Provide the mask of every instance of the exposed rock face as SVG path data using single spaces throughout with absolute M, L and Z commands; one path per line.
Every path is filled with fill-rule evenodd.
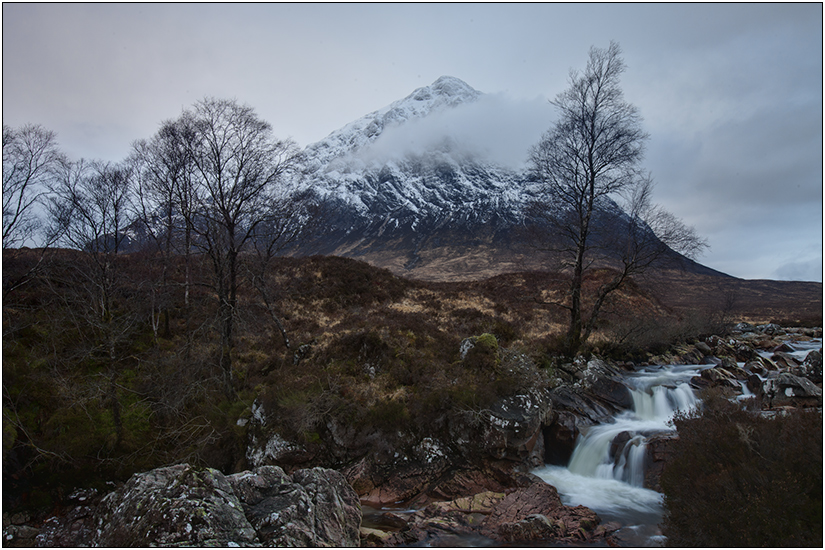
M 244 515 L 241 504 L 224 475 L 214 469 L 198 469 L 182 464 L 134 475 L 120 490 L 112 492 L 103 499 L 98 514 L 98 534 L 93 544 L 106 547 L 195 545 L 206 546 L 249 545 L 255 542 L 256 534 Z
M 109 494 L 102 501 L 98 512 L 97 533 L 91 544 L 106 547 L 142 546 L 358 546 L 361 514 L 357 496 L 339 473 L 318 468 L 295 472 L 291 478 L 278 467 L 267 467 L 228 476 L 210 468 L 202 469 L 182 464 L 135 475 L 120 489 Z
M 583 506 L 570 507 L 563 505 L 555 487 L 538 480 L 511 493 L 495 506 L 483 523 L 483 532 L 492 538 L 504 542 L 563 539 L 570 538 L 587 540 L 601 521 L 595 512 Z
M 95 489 L 74 491 L 67 499 L 71 507 L 65 514 L 51 516 L 47 519 L 39 530 L 22 524 L 20 531 L 13 533 L 14 537 L 4 539 L 4 547 L 11 542 L 16 546 L 25 547 L 35 546 L 40 547 L 68 547 L 91 546 L 97 527 L 95 512 L 100 497 Z M 24 539 L 27 534 L 31 536 L 33 540 L 13 540 L 17 538 Z
M 673 455 L 673 447 L 672 442 L 678 438 L 678 435 L 674 433 L 664 433 L 651 437 L 648 441 L 646 452 L 644 482 L 644 487 L 660 492 L 663 492 L 660 483 L 662 474 L 667 463 Z
M 425 508 L 412 514 L 403 529 L 395 534 L 376 537 L 376 533 L 364 533 L 374 543 L 388 546 L 425 544 L 429 546 L 454 545 L 458 542 L 476 539 L 480 545 L 489 545 L 494 542 L 502 543 L 519 542 L 532 544 L 546 542 L 593 542 L 619 528 L 616 524 L 600 525 L 599 517 L 591 510 L 582 506 L 571 507 L 563 505 L 556 489 L 530 474 L 523 474 L 518 481 L 518 487 L 504 492 L 485 491 L 470 497 L 432 503 Z
M 261 543 L 266 546 L 358 546 L 360 542 L 359 532 L 361 513 L 358 497 L 342 475 L 335 471 L 319 468 L 299 470 L 290 476 L 277 466 L 263 466 L 251 471 L 230 475 L 227 479 L 240 499 L 247 519 L 255 530 Z

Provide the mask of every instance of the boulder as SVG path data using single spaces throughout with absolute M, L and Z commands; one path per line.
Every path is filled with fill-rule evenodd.
M 96 512 L 96 533 L 90 545 L 111 547 L 140 546 L 360 546 L 361 511 L 357 496 L 340 473 L 320 468 L 296 471 L 292 476 L 286 475 L 280 467 L 267 466 L 229 476 L 210 468 L 198 468 L 182 464 L 133 475 L 124 486 L 103 498 Z
M 753 360 L 752 360 L 745 363 L 744 368 L 746 371 L 751 373 L 751 375 L 764 375 L 767 371 L 765 364 L 758 358 Z M 754 390 L 751 388 L 752 392 Z
M 503 542 L 522 542 L 569 539 L 589 540 L 600 521 L 598 515 L 588 508 L 581 506 L 570 507 L 563 504 L 555 488 L 537 478 L 531 485 L 513 491 L 494 507 L 482 524 L 482 533 L 490 538 Z M 523 538 L 531 535 L 538 538 Z
M 695 348 L 704 356 L 709 356 L 713 354 L 712 348 L 705 342 L 700 341 L 695 343 Z
M 763 381 L 757 374 L 751 374 L 748 378 L 746 382 L 748 388 L 752 393 L 757 394 L 761 394 Z
M 694 376 L 691 380 L 692 385 L 700 389 L 704 389 L 710 387 L 728 387 L 737 389 L 742 388 L 733 375 L 725 369 L 719 366 L 702 370 L 698 376 Z
M 226 478 L 240 499 L 246 517 L 258 535 L 258 539 L 264 546 L 328 546 L 345 547 L 360 546 L 359 528 L 361 521 L 361 510 L 358 496 L 346 481 L 343 475 L 333 470 L 318 468 L 297 470 L 290 476 L 277 466 L 263 466 L 253 470 L 231 475 Z
M 755 327 L 751 324 L 746 322 L 738 322 L 732 329 L 732 331 L 742 333 L 750 333 L 756 331 Z
M 256 543 L 256 533 L 244 515 L 241 503 L 224 475 L 219 471 L 208 468 L 195 468 L 185 463 L 134 475 L 122 488 L 103 497 L 98 514 L 97 534 L 92 545 L 110 547 L 139 546 L 249 546 Z
M 474 436 L 483 453 L 494 459 L 510 459 L 530 467 L 537 467 L 543 465 L 544 441 L 541 428 L 552 415 L 552 402 L 546 392 L 540 391 L 530 392 L 500 399 L 479 419 L 482 423 L 481 433 Z M 464 438 L 473 432 L 459 423 L 451 423 L 451 431 L 456 439 Z
M 781 326 L 773 323 L 767 324 L 756 326 L 756 330 L 764 334 L 771 335 L 779 335 L 785 333 Z
M 815 385 L 808 379 L 795 376 L 789 373 L 782 373 L 774 380 L 780 391 L 788 397 L 822 397 L 822 389 Z
M 771 359 L 779 368 L 787 370 L 797 368 L 799 365 L 799 363 L 795 357 L 786 352 L 778 351 L 772 355 Z
M 796 376 L 787 372 L 782 372 L 777 376 L 764 381 L 762 387 L 763 400 L 767 401 L 768 408 L 785 407 L 785 406 L 822 407 L 822 390 L 806 378 Z
M 804 377 L 815 383 L 822 383 L 823 379 L 822 372 L 822 355 L 821 351 L 814 350 L 809 352 L 800 366 L 792 370 L 792 373 L 797 376 Z
M 784 342 L 782 342 L 771 350 L 774 353 L 781 352 L 790 353 L 794 351 L 795 351 L 788 343 Z

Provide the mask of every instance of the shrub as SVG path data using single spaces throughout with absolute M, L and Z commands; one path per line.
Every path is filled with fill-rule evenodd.
M 702 415 L 676 417 L 675 422 L 679 434 L 671 461 L 666 465 L 661 482 L 665 495 L 666 516 L 662 530 L 670 546 L 730 547 L 779 546 L 822 546 L 823 513 L 822 502 L 822 413 L 800 411 L 774 418 L 766 418 L 745 410 L 716 394 L 706 394 Z

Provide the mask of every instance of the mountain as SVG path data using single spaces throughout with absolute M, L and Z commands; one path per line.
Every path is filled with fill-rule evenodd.
M 399 275 L 427 280 L 470 280 L 506 272 L 546 268 L 551 257 L 525 246 L 519 234 L 524 225 L 524 208 L 539 190 L 523 164 L 500 162 L 490 149 L 479 146 L 473 132 L 490 112 L 479 108 L 486 96 L 459 79 L 444 75 L 429 86 L 417 89 L 404 98 L 366 115 L 306 147 L 301 186 L 310 187 L 327 201 L 332 215 L 321 243 L 312 252 L 356 258 L 387 268 Z M 693 269 L 713 271 L 693 263 Z
M 307 164 L 303 171 L 304 182 L 327 200 L 335 215 L 318 252 L 358 258 L 407 276 L 427 279 L 474 278 L 482 272 L 519 269 L 520 257 L 512 252 L 513 229 L 521 223 L 524 204 L 531 195 L 531 182 L 524 171 L 493 162 L 468 147 L 448 130 L 430 122 L 450 112 L 478 101 L 484 95 L 457 78 L 444 76 L 429 86 L 417 89 L 408 96 L 349 124 L 306 148 Z

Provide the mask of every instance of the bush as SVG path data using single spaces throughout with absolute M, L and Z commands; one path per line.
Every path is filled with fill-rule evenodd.
M 779 546 L 822 546 L 823 513 L 822 500 L 822 413 L 801 411 L 774 418 L 766 418 L 745 410 L 716 394 L 706 394 L 702 415 L 676 417 L 675 422 L 680 437 L 674 444 L 673 458 L 665 467 L 661 482 L 665 495 L 666 516 L 662 530 L 670 546 L 732 547 Z

